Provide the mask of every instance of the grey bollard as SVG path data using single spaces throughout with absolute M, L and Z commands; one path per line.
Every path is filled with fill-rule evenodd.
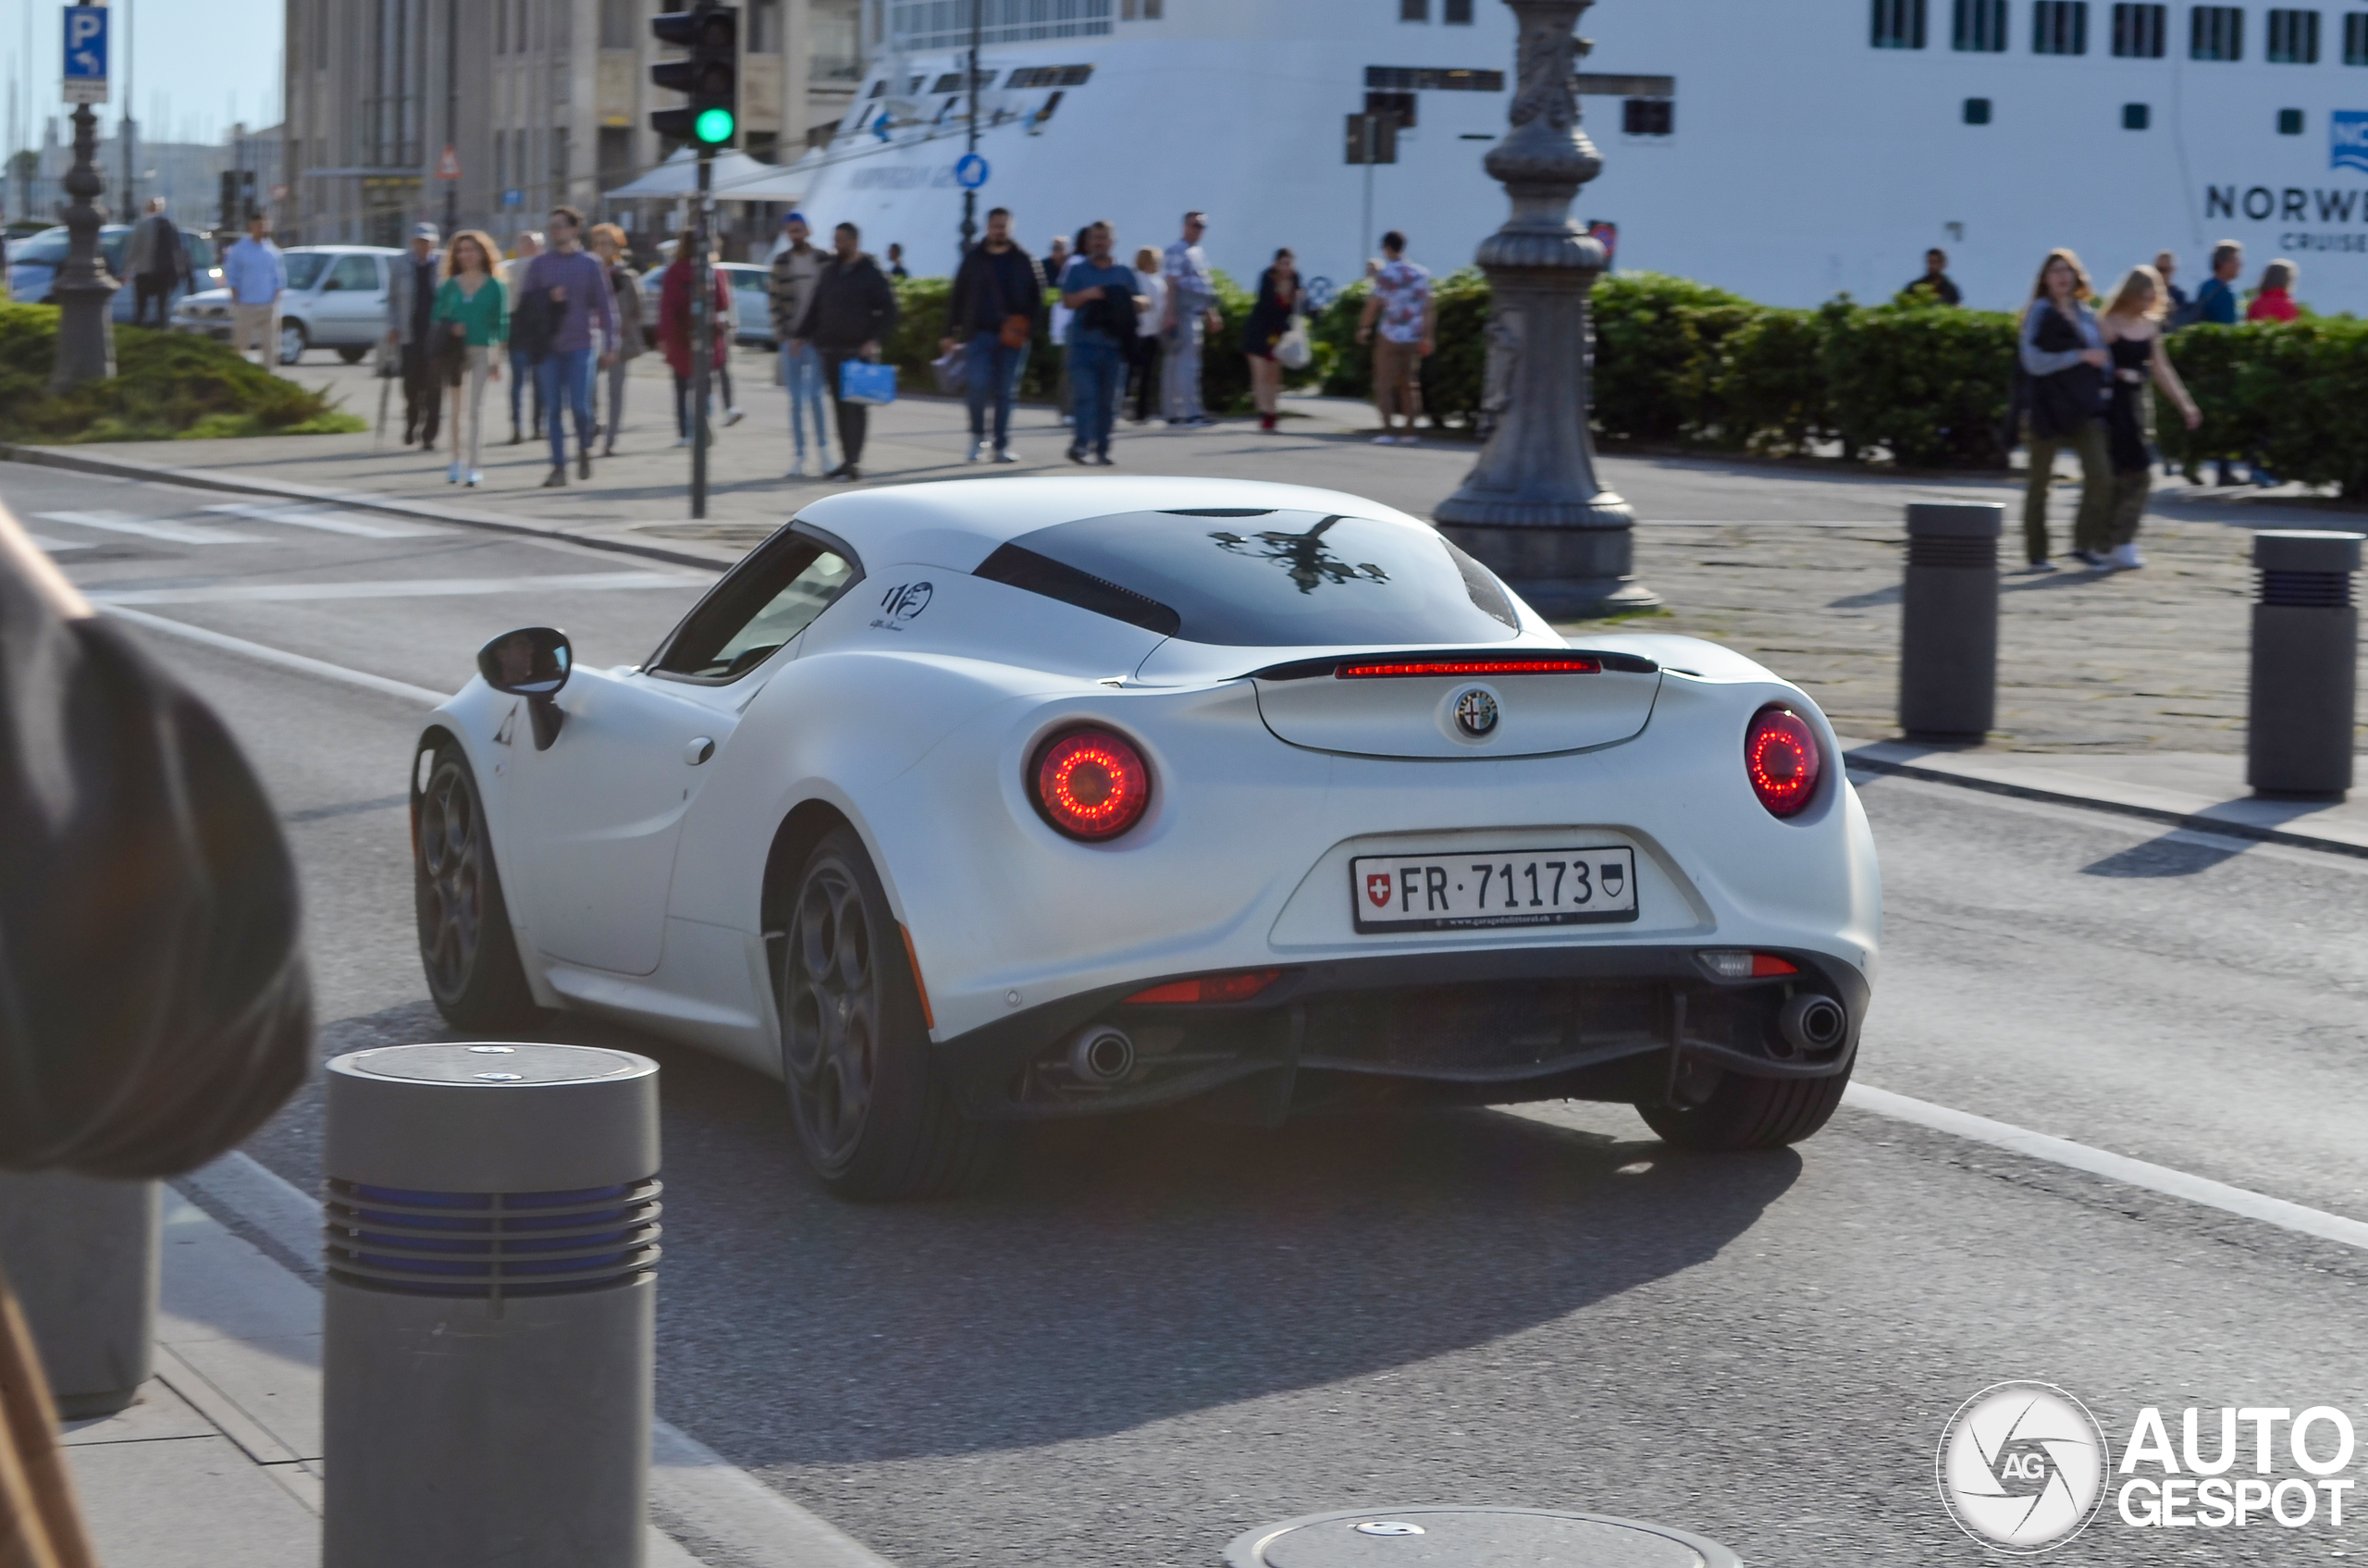
M 453 1043 L 386 1047 L 339 1056 L 327 1068 L 324 1349 L 324 1568 L 639 1568 L 643 1562 L 653 1373 L 659 1142 L 657 1064 L 626 1052 L 537 1043 Z
M 2363 535 L 2341 532 L 2267 530 L 2254 534 L 2252 561 L 2258 575 L 2257 599 L 2252 611 L 2248 737 L 2248 782 L 2255 794 L 2272 797 L 2342 799 L 2352 784 L 2359 613 L 2353 602 L 2352 576 L 2361 567 Z
M 73 1421 L 109 1415 L 129 1406 L 151 1374 L 160 1269 L 160 1190 L 154 1181 L 95 1179 L 61 1172 L 0 1175 L 0 1266 L 21 1306 L 61 1420 Z
M 1994 722 L 2000 580 L 1997 557 L 2005 508 L 1999 503 L 1911 503 L 1907 508 L 1907 554 L 1902 606 L 1902 653 L 1899 672 L 1898 717 L 1902 732 L 1913 739 L 1980 742 Z

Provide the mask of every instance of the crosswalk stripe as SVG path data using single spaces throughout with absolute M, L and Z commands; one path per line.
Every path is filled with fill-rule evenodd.
M 231 502 L 206 506 L 204 512 L 239 516 L 259 522 L 278 524 L 357 537 L 382 539 L 421 537 L 441 534 L 448 530 L 431 525 L 395 520 L 364 520 L 350 512 L 326 510 L 300 505 L 271 505 L 251 502 Z
M 165 520 L 141 520 L 108 512 L 46 512 L 34 514 L 42 521 L 57 522 L 97 530 L 125 534 L 175 543 L 203 545 L 265 542 L 264 537 L 224 528 Z
M 52 554 L 97 548 L 94 541 L 68 541 L 51 538 L 44 536 L 27 534 L 28 540 L 36 548 Z
M 669 588 L 704 588 L 711 579 L 686 574 L 640 571 L 530 576 L 442 579 L 396 579 L 323 583 L 219 584 L 125 590 L 85 589 L 86 598 L 104 606 L 292 601 L 608 591 Z

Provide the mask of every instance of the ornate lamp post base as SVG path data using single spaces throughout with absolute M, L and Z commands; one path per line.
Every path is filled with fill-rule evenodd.
M 69 237 L 68 253 L 53 285 L 52 297 L 60 308 L 59 332 L 49 391 L 61 393 L 84 381 L 113 376 L 112 301 L 118 285 L 105 271 L 99 247 L 101 219 L 92 201 L 105 187 L 94 162 L 96 151 L 96 117 L 88 104 L 74 110 L 74 161 L 61 183 L 73 201 L 64 216 Z
M 1633 512 L 1595 476 L 1587 414 L 1591 355 L 1590 291 L 1606 265 L 1603 249 L 1569 216 L 1576 189 L 1599 172 L 1600 159 L 1581 129 L 1572 82 L 1578 19 L 1592 0 L 1506 0 L 1520 27 L 1511 131 L 1484 160 L 1511 198 L 1512 215 L 1479 249 L 1476 259 L 1493 287 L 1483 414 L 1487 441 L 1467 481 L 1434 513 L 1441 531 L 1511 583 L 1542 614 L 1563 619 L 1651 608 L 1660 601 L 1633 574 Z

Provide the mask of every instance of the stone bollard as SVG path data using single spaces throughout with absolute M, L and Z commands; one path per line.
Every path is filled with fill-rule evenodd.
M 160 1267 L 160 1190 L 154 1181 L 94 1179 L 62 1172 L 0 1174 L 0 1263 L 21 1306 L 61 1420 L 82 1420 L 111 1414 L 129 1406 L 151 1374 Z
M 1914 739 L 1979 743 L 1994 722 L 2000 584 L 1997 556 L 2005 509 L 1999 503 L 1911 503 L 1907 508 L 1907 554 L 1902 606 L 1902 651 L 1898 681 L 1898 721 L 1903 733 Z
M 2363 535 L 2342 532 L 2265 530 L 2254 534 L 2252 558 L 2259 582 L 2252 612 L 2248 735 L 2248 783 L 2258 796 L 2341 800 L 2352 784 L 2359 618 L 2352 596 L 2352 576 L 2361 567 Z
M 339 1056 L 327 1068 L 324 1393 L 324 1568 L 641 1568 L 653 1378 L 659 1161 L 657 1064 L 625 1052 L 537 1043 L 453 1043 L 387 1047 Z

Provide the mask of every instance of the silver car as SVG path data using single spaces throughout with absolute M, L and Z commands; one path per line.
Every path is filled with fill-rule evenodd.
M 385 335 L 388 265 L 403 253 L 390 248 L 326 245 L 290 248 L 283 253 L 289 280 L 280 302 L 279 364 L 297 364 L 307 348 L 331 348 L 348 364 L 359 363 Z M 228 289 L 212 289 L 186 298 L 175 305 L 172 329 L 204 334 L 227 342 L 232 330 L 231 299 Z

